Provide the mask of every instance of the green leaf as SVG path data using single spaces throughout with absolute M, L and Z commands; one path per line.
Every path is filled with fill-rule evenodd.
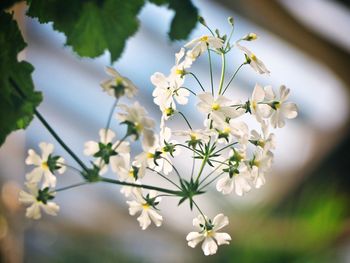
M 67 40 L 66 44 L 72 46 L 74 51 L 78 53 L 80 56 L 95 57 L 102 55 L 107 48 L 111 54 L 111 62 L 119 58 L 125 46 L 126 40 L 137 31 L 139 24 L 137 15 L 144 4 L 144 0 L 72 0 L 68 1 L 56 0 L 31 0 L 28 15 L 32 17 L 37 17 L 40 23 L 53 22 L 54 29 L 66 34 Z
M 198 9 L 192 4 L 191 0 L 148 0 L 157 5 L 163 5 L 168 4 L 168 8 L 175 10 L 175 15 L 172 20 L 170 29 L 169 36 L 171 40 L 182 40 L 187 38 L 196 25 L 198 21 Z
M 11 132 L 18 129 L 23 129 L 27 127 L 33 117 L 35 107 L 38 106 L 42 99 L 41 92 L 34 92 L 34 86 L 31 78 L 31 74 L 33 70 L 33 66 L 25 61 L 18 62 L 17 55 L 20 51 L 24 49 L 26 45 L 18 28 L 17 23 L 13 20 L 11 15 L 0 10 L 0 76 L 1 74 L 0 83 L 0 145 L 4 142 L 7 135 Z M 18 85 L 21 89 L 26 99 L 24 99 L 18 94 L 9 81 L 11 77 Z
M 102 55 L 105 50 L 109 50 L 111 54 L 111 62 L 116 61 L 121 55 L 125 46 L 127 39 L 136 33 L 139 23 L 137 16 L 146 1 L 144 0 L 72 0 L 68 1 L 56 0 L 26 0 L 30 5 L 28 12 L 29 16 L 38 18 L 40 23 L 53 22 L 54 29 L 64 33 L 67 37 L 66 44 L 72 46 L 73 50 L 81 56 L 91 57 L 93 58 Z M 196 7 L 192 4 L 191 0 L 148 0 L 157 5 L 166 5 L 175 11 L 175 15 L 172 21 L 169 36 L 171 40 L 178 40 L 187 38 L 192 29 L 194 28 L 197 22 L 198 11 Z

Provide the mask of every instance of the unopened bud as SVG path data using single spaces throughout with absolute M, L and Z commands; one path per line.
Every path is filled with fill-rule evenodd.
M 250 33 L 248 34 L 242 38 L 242 40 L 249 41 L 256 40 L 258 38 L 256 34 L 254 33 Z
M 206 26 L 206 23 L 203 17 L 202 16 L 198 16 L 198 19 L 199 23 L 200 23 L 205 26 Z
M 233 17 L 229 17 L 228 19 L 228 23 L 232 26 L 234 25 L 234 18 Z

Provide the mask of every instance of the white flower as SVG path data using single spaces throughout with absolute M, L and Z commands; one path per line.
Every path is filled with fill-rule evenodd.
M 282 128 L 285 124 L 285 119 L 292 119 L 297 117 L 298 113 L 298 109 L 296 103 L 286 102 L 288 98 L 290 90 L 288 89 L 283 85 L 282 85 L 279 92 L 280 94 L 279 99 L 277 99 L 272 87 L 268 87 L 268 89 L 266 89 L 266 97 L 271 101 L 269 104 L 272 108 L 273 110 L 270 117 L 271 119 L 271 123 L 274 128 L 278 128 L 276 127 Z
M 111 164 L 111 168 L 115 173 L 118 169 L 118 167 L 121 163 L 119 160 L 121 157 L 125 163 L 128 163 L 130 159 L 130 147 L 129 142 L 122 141 L 124 142 L 117 141 L 113 143 L 112 142 L 116 134 L 110 129 L 106 130 L 104 129 L 100 129 L 99 134 L 100 138 L 99 142 L 91 141 L 86 142 L 84 146 L 84 154 L 88 156 L 92 156 L 96 158 L 95 163 L 100 169 L 99 175 L 101 175 L 108 171 L 108 164 Z
M 175 54 L 175 64 L 172 68 L 171 71 L 171 75 L 175 77 L 182 78 L 183 78 L 186 73 L 186 69 L 190 68 L 193 62 L 193 57 L 189 55 L 189 53 L 188 52 L 186 56 L 185 53 L 185 49 L 183 48 L 181 48 L 179 52 Z
M 26 186 L 30 192 L 28 192 L 21 190 L 19 193 L 19 202 L 30 206 L 26 210 L 26 217 L 31 218 L 36 220 L 41 218 L 41 210 L 50 215 L 56 216 L 59 210 L 59 206 L 55 203 L 47 200 L 53 199 L 53 193 L 48 192 L 49 188 L 44 188 L 43 190 L 39 190 L 36 184 L 27 183 Z
M 257 72 L 261 74 L 269 74 L 270 72 L 266 67 L 262 61 L 256 57 L 256 55 L 248 49 L 246 47 L 242 46 L 237 42 L 236 45 L 239 49 L 243 51 L 249 59 L 249 65 Z
M 271 111 L 271 107 L 264 103 L 263 103 L 265 96 L 265 92 L 263 88 L 258 84 L 256 84 L 254 88 L 250 102 L 250 109 L 252 114 L 254 114 L 258 122 L 262 122 L 263 118 L 267 118 L 270 115 Z M 265 87 L 266 90 L 269 87 Z
M 186 44 L 185 47 L 188 48 L 193 47 L 191 51 L 192 56 L 195 58 L 202 54 L 204 52 L 209 48 L 219 49 L 222 48 L 223 44 L 223 40 L 219 38 L 212 36 L 204 35 L 191 41 Z
M 193 248 L 198 244 L 203 241 L 202 248 L 203 251 L 206 256 L 215 254 L 217 251 L 219 245 L 228 244 L 231 239 L 230 235 L 226 233 L 220 232 L 216 232 L 229 224 L 228 218 L 222 214 L 218 214 L 218 215 L 214 217 L 213 221 L 206 219 L 201 215 L 193 219 L 193 224 L 198 230 L 198 232 L 191 232 L 187 235 L 186 240 L 188 241 L 188 245 Z
M 104 81 L 100 84 L 104 91 L 105 91 L 111 96 L 118 98 L 126 94 L 127 97 L 131 98 L 136 95 L 136 94 L 138 90 L 136 87 L 129 79 L 122 76 L 114 69 L 111 67 L 106 67 L 105 69 L 106 73 L 112 77 L 112 79 L 109 79 Z
M 254 187 L 259 188 L 265 184 L 266 180 L 264 175 L 270 168 L 272 164 L 273 156 L 272 152 L 268 151 L 264 151 L 261 147 L 257 147 L 253 158 L 250 162 L 250 171 L 253 181 Z
M 235 173 L 231 176 L 228 174 L 224 177 L 218 180 L 216 187 L 217 190 L 223 194 L 230 194 L 233 190 L 234 188 L 236 195 L 241 196 L 245 193 L 249 192 L 251 190 L 250 181 L 250 173 L 247 167 L 242 163 L 240 168 L 239 169 L 239 173 Z
M 167 108 L 171 108 L 176 109 L 176 102 L 182 105 L 188 104 L 188 97 L 191 93 L 186 89 L 181 87 L 184 81 L 183 78 L 179 78 L 174 75 L 170 75 L 169 77 L 165 77 L 163 73 L 157 72 L 151 76 L 151 81 L 155 88 L 152 94 L 154 98 L 154 103 L 158 105 L 163 113 Z
M 28 150 L 28 156 L 24 162 L 28 165 L 33 165 L 38 166 L 33 169 L 30 173 L 26 174 L 26 179 L 31 183 L 38 183 L 43 177 L 43 187 L 56 187 L 56 178 L 53 172 L 57 170 L 61 174 L 65 172 L 66 168 L 64 164 L 64 159 L 61 157 L 51 155 L 54 149 L 54 145 L 49 143 L 41 142 L 39 146 L 42 152 L 41 157 L 32 149 Z
M 153 120 L 147 116 L 147 112 L 144 107 L 140 106 L 139 102 L 135 102 L 132 106 L 124 105 L 118 106 L 125 112 L 116 114 L 118 120 L 127 124 L 130 134 L 134 140 L 138 139 L 140 135 L 143 135 L 143 139 L 142 144 L 153 145 L 154 141 L 154 133 L 152 129 L 154 128 L 155 124 L 154 120 Z
M 145 169 L 141 169 L 137 167 L 135 163 L 130 164 L 129 162 L 127 163 L 121 158 L 117 160 L 116 167 L 116 172 L 119 177 L 120 180 L 124 182 L 130 183 L 134 183 L 138 184 L 140 183 L 139 179 L 143 177 L 145 173 Z M 133 186 L 128 186 L 124 185 L 123 187 L 122 185 L 120 192 L 126 196 L 127 198 L 131 194 L 134 188 Z
M 262 121 L 261 124 L 262 130 L 262 134 L 259 133 L 255 130 L 252 131 L 250 141 L 254 144 L 260 147 L 265 151 L 269 151 L 270 150 L 275 149 L 276 144 L 275 140 L 275 136 L 273 133 L 269 133 L 268 127 L 268 123 L 266 121 Z
M 198 110 L 206 114 L 210 114 L 210 118 L 215 122 L 220 122 L 225 121 L 227 117 L 230 118 L 235 118 L 243 114 L 246 111 L 243 109 L 237 109 L 232 105 L 237 105 L 237 103 L 234 103 L 229 99 L 221 95 L 216 99 L 215 100 L 211 93 L 207 92 L 206 93 L 202 93 L 197 95 L 197 96 L 200 100 L 201 101 L 197 104 Z
M 161 171 L 162 167 L 161 164 L 163 164 L 163 160 L 158 158 L 161 156 L 157 156 L 161 149 L 159 143 L 159 139 L 156 135 L 155 140 L 153 145 L 142 144 L 143 152 L 137 155 L 134 162 L 137 167 L 144 171 L 147 168 L 155 169 L 157 171 Z
M 132 216 L 139 212 L 141 212 L 140 216 L 136 219 L 140 222 L 140 226 L 144 231 L 151 224 L 151 220 L 158 227 L 162 225 L 163 217 L 156 212 L 155 207 L 161 200 L 161 198 L 157 196 L 157 192 L 152 190 L 149 193 L 144 199 L 140 188 L 134 188 L 133 192 L 135 200 L 131 201 L 126 201 L 129 206 L 129 212 Z
M 207 143 L 210 139 L 211 132 L 209 131 L 198 129 L 194 130 L 184 130 L 174 131 L 173 134 L 177 136 L 183 136 L 188 137 L 189 140 L 200 141 L 204 143 Z
M 226 121 L 221 121 L 214 123 L 214 127 L 219 130 L 219 140 L 222 144 L 224 142 L 223 138 L 227 138 L 229 142 L 230 140 L 231 142 L 229 134 L 236 138 L 239 143 L 245 146 L 248 142 L 249 134 L 248 126 L 245 122 L 241 121 L 236 121 L 232 119 L 231 119 L 228 124 Z
M 179 147 L 175 147 L 175 146 L 178 142 L 175 140 L 170 140 L 172 135 L 172 132 L 170 128 L 166 127 L 164 127 L 160 132 L 160 145 L 162 153 L 161 157 L 165 159 L 158 160 L 163 162 L 164 163 L 158 165 L 162 166 L 162 169 L 165 175 L 168 175 L 173 169 L 171 157 L 179 156 L 180 152 L 180 151 Z

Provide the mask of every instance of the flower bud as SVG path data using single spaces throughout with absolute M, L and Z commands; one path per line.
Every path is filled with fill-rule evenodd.
M 228 23 L 232 26 L 234 26 L 234 18 L 232 17 L 228 17 Z
M 207 25 L 203 17 L 202 16 L 198 16 L 198 19 L 199 23 L 200 23 L 205 26 Z

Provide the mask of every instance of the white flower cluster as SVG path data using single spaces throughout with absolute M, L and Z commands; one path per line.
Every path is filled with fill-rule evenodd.
M 26 211 L 26 217 L 34 219 L 41 219 L 41 210 L 51 215 L 57 215 L 59 209 L 58 205 L 50 200 L 54 198 L 55 193 L 54 189 L 56 185 L 56 177 L 54 174 L 56 171 L 61 174 L 65 172 L 66 168 L 64 161 L 62 157 L 52 155 L 54 148 L 53 144 L 42 142 L 39 145 L 41 152 L 41 156 L 31 149 L 28 152 L 28 156 L 24 162 L 28 165 L 32 165 L 36 166 L 32 171 L 26 174 L 26 181 L 25 185 L 29 192 L 21 190 L 19 194 L 19 201 L 24 204 L 29 205 Z M 41 182 L 41 187 L 38 186 Z
M 158 227 L 162 225 L 163 218 L 159 213 L 159 204 L 163 196 L 175 196 L 180 198 L 179 205 L 188 200 L 191 210 L 195 207 L 200 214 L 192 221 L 198 231 L 189 233 L 186 238 L 190 247 L 194 247 L 201 242 L 204 255 L 215 254 L 219 245 L 228 244 L 231 239 L 230 235 L 218 231 L 228 225 L 228 218 L 222 214 L 218 214 L 212 220 L 203 214 L 195 200 L 196 195 L 205 193 L 210 185 L 215 182 L 217 191 L 225 195 L 235 192 L 239 197 L 255 188 L 259 188 L 265 184 L 265 176 L 272 165 L 275 146 L 275 135 L 270 132 L 271 128 L 281 128 L 285 126 L 285 120 L 295 118 L 298 113 L 296 104 L 287 101 L 289 94 L 289 89 L 282 85 L 277 95 L 271 86 L 263 87 L 256 83 L 251 97 L 244 102 L 224 96 L 226 91 L 242 66 L 249 65 L 259 74 L 270 74 L 265 65 L 257 56 L 241 44 L 242 41 L 251 41 L 257 39 L 257 34 L 251 33 L 237 40 L 234 45 L 230 44 L 232 31 L 229 37 L 220 35 L 217 29 L 215 35 L 201 18 L 200 22 L 209 29 L 212 35 L 204 35 L 189 42 L 175 55 L 175 64 L 168 75 L 158 72 L 151 75 L 151 82 L 155 86 L 153 92 L 154 102 L 162 112 L 159 135 L 154 133 L 155 123 L 148 115 L 146 110 L 137 102 L 131 105 L 117 103 L 125 97 L 131 98 L 137 93 L 137 89 L 131 81 L 121 75 L 113 68 L 107 67 L 106 72 L 112 77 L 101 83 L 102 89 L 116 100 L 110 112 L 106 127 L 100 130 L 98 141 L 89 141 L 85 143 L 84 154 L 93 158 L 90 169 L 68 151 L 84 170 L 80 171 L 86 183 L 105 182 L 122 185 L 121 192 L 128 200 L 130 216 L 138 215 L 137 219 L 142 230 L 148 229 L 152 222 Z M 20 201 L 31 205 L 27 210 L 27 216 L 36 219 L 40 218 L 40 207 L 49 214 L 56 215 L 59 208 L 52 200 L 55 193 L 56 178 L 54 172 L 63 172 L 66 166 L 62 158 L 57 156 L 51 156 L 54 147 L 50 144 L 40 143 L 43 154 L 40 158 L 32 149 L 25 163 L 38 166 L 27 176 L 29 193 L 22 191 L 20 195 Z M 210 67 L 211 89 L 207 91 L 191 69 L 198 57 L 208 53 Z M 224 87 L 226 71 L 225 56 L 234 46 L 242 51 L 245 59 Z M 191 121 L 178 109 L 188 104 L 191 93 L 197 102 L 197 110 L 204 115 L 202 127 L 192 127 Z M 193 157 L 192 169 L 186 174 L 180 174 L 172 160 L 180 154 L 180 149 L 190 152 Z M 211 54 L 221 55 L 223 63 L 219 85 L 214 85 L 212 73 Z M 142 181 L 148 172 L 163 179 L 176 188 L 163 188 L 159 186 L 145 185 Z M 126 127 L 126 133 L 118 139 L 115 132 L 109 127 L 115 108 L 119 109 L 115 118 Z M 189 129 L 172 131 L 167 124 L 175 114 L 181 116 Z M 132 158 L 130 152 L 130 144 L 138 140 L 142 143 L 142 152 Z M 248 115 L 261 125 L 259 130 L 251 130 L 241 116 Z M 193 77 L 197 82 L 202 92 L 197 93 L 194 88 L 184 87 L 186 77 Z M 103 177 L 109 169 L 116 174 L 119 180 Z M 42 188 L 38 189 L 37 184 L 42 181 Z M 229 19 L 230 23 L 233 31 L 233 20 Z M 63 190 L 75 187 L 71 186 L 59 190 Z M 212 167 L 208 173 L 206 167 Z

